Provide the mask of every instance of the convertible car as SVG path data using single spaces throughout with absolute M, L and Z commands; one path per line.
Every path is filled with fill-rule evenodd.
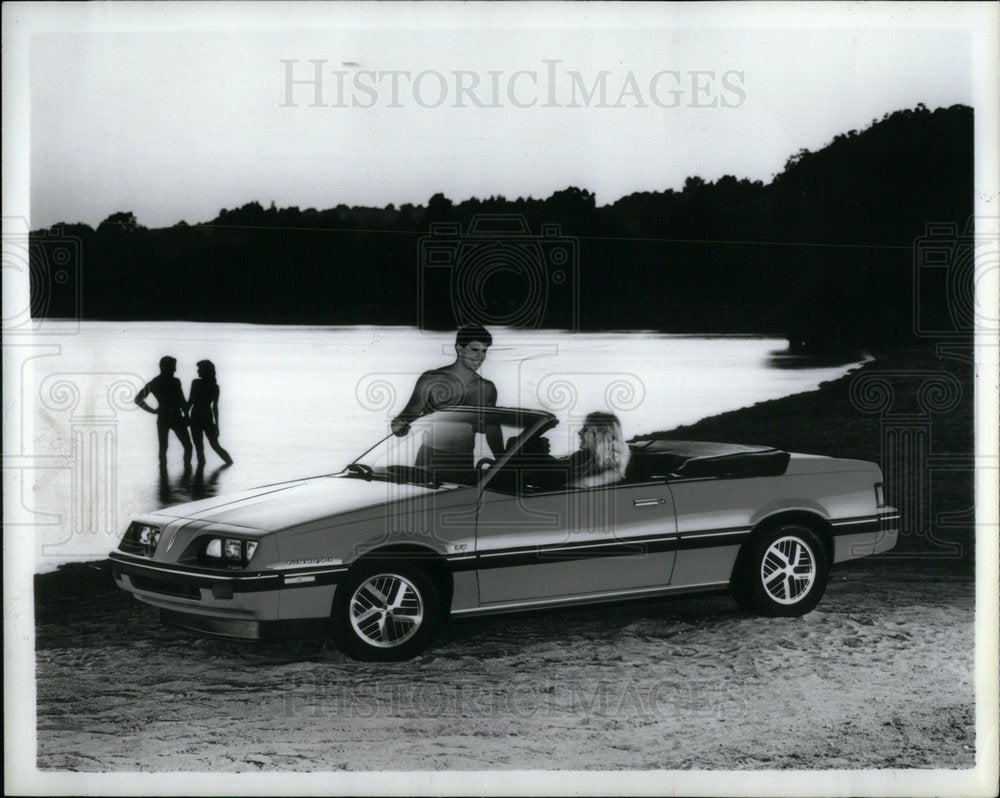
M 283 483 L 158 510 L 132 520 L 110 560 L 117 585 L 159 610 L 163 622 L 207 633 L 253 639 L 331 632 L 346 655 L 364 660 L 398 660 L 415 656 L 431 642 L 435 630 L 446 618 L 696 592 L 730 591 L 745 610 L 768 616 L 797 616 L 810 612 L 822 598 L 831 564 L 887 551 L 897 543 L 899 513 L 884 502 L 881 471 L 874 463 L 790 453 L 768 447 L 652 439 L 633 439 L 627 474 L 615 485 L 573 488 L 563 459 L 550 456 L 547 433 L 559 423 L 551 413 L 517 409 L 457 407 L 436 411 L 381 441 L 339 473 Z M 499 456 L 485 449 L 486 438 L 507 443 Z

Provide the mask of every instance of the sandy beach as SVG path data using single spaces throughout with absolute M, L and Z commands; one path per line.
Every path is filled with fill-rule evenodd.
M 159 624 L 156 613 L 111 588 L 108 572 L 74 564 L 43 580 L 37 639 L 39 768 L 79 771 L 267 771 L 491 769 L 689 769 L 966 768 L 974 765 L 973 644 L 973 584 L 970 576 L 911 560 L 873 560 L 835 569 L 821 607 L 803 619 L 760 619 L 743 616 L 728 597 L 690 599 L 452 623 L 434 648 L 411 662 L 389 666 L 352 663 L 325 640 L 261 645 L 195 637 Z M 61 590 L 46 585 L 62 576 Z
M 259 645 L 205 638 L 160 625 L 155 611 L 115 589 L 103 563 L 75 563 L 35 577 L 38 767 L 47 771 L 271 771 L 499 769 L 743 769 L 968 768 L 975 765 L 973 673 L 975 591 L 970 522 L 940 526 L 932 535 L 904 534 L 896 552 L 835 567 L 819 609 L 801 619 L 760 619 L 742 615 L 729 597 L 691 598 L 453 622 L 431 650 L 407 664 L 375 665 L 347 661 L 327 639 Z M 931 418 L 934 448 L 955 453 L 971 451 L 972 368 L 922 353 L 905 353 L 875 361 L 817 391 L 769 402 L 669 432 L 672 437 L 768 443 L 793 450 L 879 460 L 885 413 L 860 412 L 850 386 L 863 374 L 897 372 L 901 403 L 909 400 L 902 388 L 929 371 L 949 371 L 964 388 L 959 407 Z M 932 511 L 955 514 L 971 505 L 972 473 L 955 470 L 933 484 Z M 941 549 L 940 542 L 962 543 L 961 552 Z

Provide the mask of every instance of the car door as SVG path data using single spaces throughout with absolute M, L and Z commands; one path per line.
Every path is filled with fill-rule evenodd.
M 667 484 L 661 482 L 538 492 L 511 491 L 504 492 L 486 487 L 482 493 L 478 511 L 476 556 L 480 601 L 483 605 L 523 601 L 530 602 L 665 586 L 669 583 L 675 555 L 676 523 L 672 498 Z
M 767 487 L 775 481 L 761 478 L 740 479 L 697 478 L 672 480 L 669 484 L 676 508 L 678 540 L 678 554 L 673 576 L 673 585 L 686 587 L 720 585 L 728 583 L 741 546 L 749 537 L 752 527 L 751 518 L 761 504 L 766 504 L 768 499 Z

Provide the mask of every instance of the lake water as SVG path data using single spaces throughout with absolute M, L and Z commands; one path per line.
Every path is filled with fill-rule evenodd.
M 406 328 L 357 327 L 345 328 L 186 323 L 121 322 L 46 323 L 45 335 L 5 352 L 5 499 L 9 554 L 33 557 L 36 572 L 50 571 L 63 562 L 102 558 L 113 548 L 132 514 L 196 497 L 338 470 L 388 432 L 389 419 L 404 405 L 419 373 L 453 360 L 453 335 Z M 500 405 L 549 409 L 563 421 L 550 435 L 554 455 L 571 451 L 582 416 L 594 410 L 609 410 L 621 417 L 626 436 L 669 429 L 729 410 L 811 389 L 846 372 L 858 363 L 814 367 L 804 360 L 794 368 L 776 366 L 774 355 L 785 348 L 784 340 L 746 337 L 700 337 L 637 333 L 578 333 L 526 330 L 494 330 L 495 342 L 480 373 L 497 384 Z M 178 375 L 187 394 L 200 358 L 215 362 L 220 388 L 220 440 L 236 462 L 227 470 L 206 444 L 208 462 L 203 472 L 184 475 L 181 445 L 172 437 L 165 476 L 158 467 L 155 419 L 133 405 L 134 394 L 158 372 L 158 359 L 167 353 L 178 359 Z

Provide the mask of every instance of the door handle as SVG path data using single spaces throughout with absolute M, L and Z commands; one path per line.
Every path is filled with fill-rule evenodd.
M 665 499 L 661 498 L 645 498 L 641 499 L 633 499 L 633 505 L 637 507 L 654 506 L 665 503 Z

